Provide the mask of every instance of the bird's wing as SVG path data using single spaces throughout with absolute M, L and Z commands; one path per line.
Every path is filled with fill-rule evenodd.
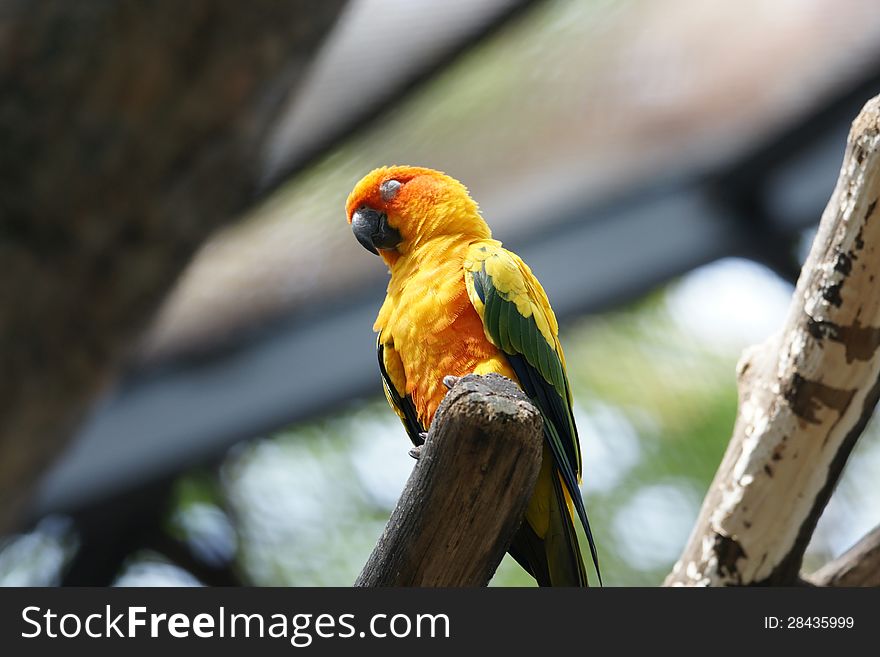
M 408 435 L 415 446 L 421 445 L 424 441 L 420 434 L 425 431 L 418 419 L 415 407 L 410 396 L 405 393 L 406 387 L 406 377 L 402 362 L 399 355 L 390 341 L 383 343 L 383 336 L 381 332 L 377 339 L 377 350 L 379 366 L 383 382 L 384 392 L 389 403 L 402 422 Z
M 504 352 L 522 387 L 543 414 L 545 436 L 562 480 L 585 530 L 594 564 L 598 574 L 598 556 L 578 485 L 581 472 L 581 455 L 577 431 L 572 411 L 572 401 L 563 352 L 558 337 L 558 326 L 545 292 L 526 264 L 515 254 L 503 248 L 499 242 L 487 240 L 471 244 L 465 263 L 465 281 L 470 301 L 483 321 L 486 338 Z

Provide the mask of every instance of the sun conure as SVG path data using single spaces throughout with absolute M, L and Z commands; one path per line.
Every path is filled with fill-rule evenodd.
M 495 372 L 518 382 L 543 415 L 545 442 L 541 470 L 521 527 L 510 548 L 511 555 L 543 586 L 586 586 L 588 581 L 575 530 L 575 513 L 583 525 L 598 574 L 597 554 L 580 492 L 581 456 L 571 397 L 556 319 L 543 289 L 526 264 L 495 239 L 463 184 L 453 178 L 432 169 L 404 166 L 377 168 L 358 182 L 346 201 L 346 214 L 355 236 L 363 246 L 383 259 L 391 273 L 386 296 L 375 323 L 379 364 L 387 399 L 402 421 L 414 445 L 419 446 L 445 393 L 444 377 Z

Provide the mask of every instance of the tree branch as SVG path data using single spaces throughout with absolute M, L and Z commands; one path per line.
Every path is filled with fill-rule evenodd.
M 514 383 L 498 375 L 491 374 L 483 377 L 470 375 L 460 380 L 447 395 L 438 411 L 421 454 L 402 495 L 379 541 L 356 582 L 355 586 L 482 586 L 487 584 L 501 560 L 521 522 L 540 467 L 543 441 L 541 415 Z
M 842 555 L 824 566 L 814 573 L 808 579 L 809 583 L 820 586 L 850 587 L 854 586 L 867 587 L 875 587 L 880 586 L 880 526 L 878 526 Z
M 746 351 L 738 366 L 739 414 L 731 441 L 684 552 L 665 582 L 669 585 L 790 584 L 797 582 L 803 554 L 847 459 L 871 415 L 880 394 L 880 295 L 876 294 L 880 276 L 880 221 L 875 217 L 880 190 L 880 97 L 870 100 L 853 124 L 838 183 L 825 211 L 811 251 L 803 268 L 782 333 Z

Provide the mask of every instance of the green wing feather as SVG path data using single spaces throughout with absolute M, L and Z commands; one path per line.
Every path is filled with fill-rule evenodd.
M 600 583 L 597 552 L 578 484 L 581 472 L 581 456 L 578 435 L 572 411 L 571 393 L 564 365 L 564 358 L 558 338 L 558 328 L 545 293 L 526 265 L 514 254 L 502 248 L 499 242 L 489 241 L 473 245 L 465 265 L 465 279 L 471 301 L 483 321 L 487 338 L 504 352 L 521 385 L 544 416 L 545 438 L 554 457 L 554 463 L 583 525 Z M 570 522 L 563 527 L 564 539 L 577 551 L 577 540 Z M 563 496 L 558 484 L 554 482 L 557 495 Z M 578 550 L 577 561 L 581 564 Z

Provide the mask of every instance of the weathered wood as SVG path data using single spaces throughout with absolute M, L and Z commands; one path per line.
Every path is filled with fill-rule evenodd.
M 491 374 L 484 377 L 471 375 L 463 378 L 450 390 L 439 409 L 419 458 L 402 495 L 379 541 L 356 582 L 355 586 L 484 586 L 490 580 L 521 522 L 540 467 L 543 440 L 541 415 L 516 384 L 498 375 Z
M 746 351 L 738 366 L 739 413 L 731 443 L 707 495 L 695 527 L 681 557 L 666 581 L 666 585 L 796 584 L 804 551 L 848 457 L 878 401 L 880 368 L 880 218 L 876 215 L 880 188 L 880 97 L 870 100 L 853 124 L 840 175 L 799 280 L 782 333 Z
M 129 0 L 65 1 L 3 3 L 0 15 L 0 310 L 0 533 L 9 528 L 42 470 L 64 447 L 67 438 L 99 390 L 108 383 L 159 302 L 203 239 L 251 203 L 261 173 L 265 136 L 341 8 L 343 1 L 208 0 L 140 2 Z
M 830 586 L 845 587 L 849 586 L 868 587 L 875 587 L 880 586 L 880 525 L 869 533 L 842 555 L 824 566 L 807 578 L 808 583 L 819 586 Z

